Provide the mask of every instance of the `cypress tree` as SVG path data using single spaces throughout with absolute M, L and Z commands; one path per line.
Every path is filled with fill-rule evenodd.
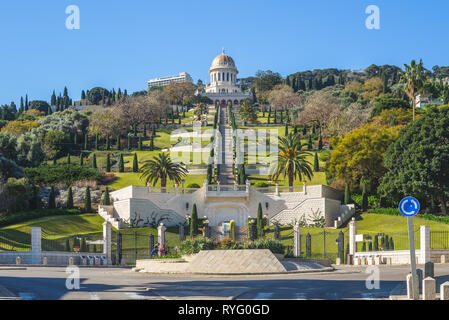
M 128 134 L 128 150 L 131 150 L 131 138 Z
M 190 234 L 192 238 L 198 233 L 198 216 L 196 204 L 193 204 L 192 213 L 190 221 Z
M 118 133 L 117 138 L 117 150 L 121 150 L 121 143 L 120 139 L 121 139 L 120 135 Z
M 110 205 L 110 200 L 109 189 L 110 188 L 106 187 L 105 193 L 103 201 L 103 205 Z
M 68 153 L 67 160 L 67 164 L 70 165 L 71 163 L 70 153 L 69 155 Z
M 390 242 L 389 246 L 390 250 L 394 250 L 394 242 L 392 237 L 390 237 Z
M 88 212 L 92 211 L 91 204 L 91 195 L 89 186 L 86 187 L 85 196 L 84 211 L 87 212 Z
M 66 205 L 68 209 L 72 209 L 73 207 L 73 196 L 72 189 L 71 185 L 68 189 L 67 201 L 67 205 Z
M 375 235 L 374 240 L 374 251 L 378 251 L 379 249 L 378 235 Z
M 133 172 L 137 173 L 138 172 L 139 172 L 138 164 L 138 160 L 137 155 L 138 154 L 134 153 L 133 164 Z
M 296 125 L 294 127 L 294 134 L 297 134 L 298 133 L 298 129 Z
M 49 201 L 49 208 L 52 209 L 56 208 L 55 197 L 55 191 L 54 186 L 51 186 L 50 190 Z
M 110 155 L 108 152 L 106 162 L 106 172 L 110 172 L 111 170 L 111 164 Z
M 119 172 L 122 173 L 125 171 L 124 167 L 124 163 L 123 154 L 120 154 L 119 165 Z
M 86 239 L 84 237 L 81 242 L 81 246 L 80 251 L 82 252 L 86 252 L 88 251 Z
M 387 250 L 391 249 L 390 248 L 389 238 L 388 235 L 385 235 L 385 249 Z
M 305 135 L 306 135 L 307 131 L 307 128 L 304 126 L 302 130 L 302 134 Z
M 88 136 L 86 133 L 84 136 L 84 150 L 88 150 Z
M 135 124 L 134 123 L 133 128 L 134 137 L 137 137 L 137 125 Z
M 106 138 L 106 150 L 110 150 L 110 140 L 108 135 Z
M 93 168 L 96 169 L 97 169 L 97 166 L 96 155 L 94 152 L 93 157 L 93 162 L 92 160 Z
M 285 126 L 285 136 L 289 135 L 288 134 L 288 123 L 286 123 Z
M 373 251 L 372 242 L 369 242 L 368 249 L 368 251 Z
M 82 152 L 81 154 L 80 152 L 80 160 L 79 165 L 82 166 L 84 165 L 83 156 Z
M 152 136 L 150 140 L 150 151 L 153 151 L 154 149 L 154 136 Z
M 322 150 L 323 146 L 323 143 L 321 135 L 320 136 L 318 144 L 318 149 L 321 150 Z
M 311 136 L 309 134 L 308 149 L 308 150 L 312 150 L 313 149 L 313 145 Z
M 346 183 L 345 190 L 344 200 L 344 204 L 349 204 L 351 202 L 351 198 L 349 185 L 350 184 Z
M 364 252 L 368 251 L 365 249 L 367 249 L 366 246 L 366 242 L 363 242 L 362 249 L 363 253 Z
M 262 206 L 260 202 L 258 206 L 257 219 L 257 236 L 258 238 L 262 238 L 264 235 L 263 223 L 263 219 Z
M 142 151 L 142 138 L 143 137 L 139 136 L 138 145 L 138 150 L 141 151 Z
M 362 200 L 362 212 L 366 212 L 367 211 L 368 203 L 368 197 L 366 189 L 366 183 L 363 183 Z
M 315 172 L 319 172 L 319 162 L 317 152 L 315 152 L 314 161 L 314 170 Z
M 152 130 L 152 135 L 153 137 L 156 136 L 156 129 L 154 124 L 153 123 Z
M 98 150 L 99 146 L 99 138 L 98 134 L 96 134 L 95 141 L 95 149 Z

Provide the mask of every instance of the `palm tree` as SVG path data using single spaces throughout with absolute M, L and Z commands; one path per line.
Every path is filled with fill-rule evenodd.
M 407 95 L 412 102 L 413 110 L 413 122 L 415 119 L 416 97 L 417 92 L 423 87 L 425 79 L 424 70 L 422 60 L 417 64 L 413 59 L 409 65 L 404 64 L 405 72 L 402 76 L 400 82 L 405 85 L 404 90 Z
M 140 179 L 144 178 L 147 183 L 152 183 L 154 187 L 160 178 L 161 182 L 161 187 L 165 188 L 167 183 L 167 179 L 180 183 L 182 179 L 188 172 L 184 167 L 182 163 L 175 163 L 171 161 L 169 154 L 163 152 L 149 160 L 145 160 L 140 170 L 141 174 L 142 172 Z
M 194 110 L 194 115 L 197 116 L 197 120 L 200 121 L 202 119 L 202 115 L 204 114 L 208 114 L 209 108 L 208 110 L 208 105 L 204 103 L 199 103 Z
M 301 144 L 300 135 L 299 133 L 290 132 L 287 136 L 279 138 L 279 153 L 275 162 L 275 171 L 273 175 L 275 181 L 281 174 L 284 178 L 288 177 L 289 186 L 291 191 L 293 191 L 293 184 L 296 177 L 301 181 L 302 179 L 306 177 L 310 180 L 313 176 L 312 163 L 306 159 L 313 154 L 302 149 L 307 145 L 305 144 Z

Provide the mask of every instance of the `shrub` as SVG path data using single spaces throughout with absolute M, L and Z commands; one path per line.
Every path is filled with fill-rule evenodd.
M 259 188 L 265 188 L 270 186 L 270 184 L 266 182 L 256 182 L 254 185 L 254 187 Z
M 244 249 L 269 249 L 272 253 L 283 254 L 284 254 L 285 250 L 285 245 L 280 241 L 271 239 L 263 238 L 250 242 L 244 243 L 243 246 Z
M 186 254 L 188 255 L 197 253 L 202 250 L 210 250 L 214 249 L 214 245 L 212 241 L 208 239 L 200 238 L 199 239 L 191 240 L 187 240 L 181 243 L 179 247 L 179 253 L 182 254 Z
M 330 158 L 330 152 L 327 150 L 323 151 L 322 151 L 319 156 L 319 160 L 320 160 L 324 162 L 328 161 Z
M 101 173 L 94 169 L 81 166 L 77 165 L 71 165 L 62 164 L 58 165 L 52 166 L 45 165 L 34 168 L 25 168 L 24 171 L 27 178 L 36 184 L 57 184 L 62 183 L 71 184 L 76 181 L 85 180 L 97 180 L 101 178 Z
M 186 188 L 201 188 L 201 186 L 196 183 L 191 183 L 187 185 Z

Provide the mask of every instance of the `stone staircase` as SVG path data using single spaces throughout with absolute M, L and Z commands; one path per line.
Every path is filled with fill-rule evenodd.
M 98 214 L 106 220 L 104 221 L 110 222 L 112 226 L 116 228 L 117 229 L 121 229 L 119 228 L 123 227 L 123 222 L 120 220 L 114 217 L 113 211 L 114 209 L 113 205 L 105 206 L 107 205 L 99 205 L 98 208 Z
M 221 142 L 222 164 L 219 164 L 220 172 L 219 176 L 221 185 L 230 185 L 234 184 L 233 160 L 232 143 L 232 138 L 231 131 L 229 127 L 227 116 L 225 108 L 221 108 L 221 112 L 219 129 L 221 136 L 222 141 Z

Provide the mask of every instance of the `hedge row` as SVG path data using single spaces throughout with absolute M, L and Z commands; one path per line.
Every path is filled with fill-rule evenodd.
M 49 216 L 53 216 L 75 214 L 79 214 L 79 211 L 76 209 L 37 209 L 39 210 L 27 211 L 19 212 L 4 216 L 0 218 L 0 226 L 5 226 L 24 222 L 30 220 Z
M 402 216 L 398 208 L 379 208 L 375 209 L 371 209 L 368 211 L 369 213 L 382 214 L 400 216 Z M 438 216 L 426 213 L 424 214 L 418 214 L 418 217 L 429 220 L 446 224 L 449 224 L 449 216 Z
M 197 253 L 202 250 L 227 250 L 250 249 L 268 249 L 274 253 L 284 254 L 285 250 L 285 245 L 281 242 L 276 240 L 263 238 L 252 242 L 241 243 L 230 240 L 226 240 L 219 242 L 213 242 L 212 240 L 201 238 L 193 240 L 187 240 L 181 243 L 179 250 L 179 254 L 192 254 Z

